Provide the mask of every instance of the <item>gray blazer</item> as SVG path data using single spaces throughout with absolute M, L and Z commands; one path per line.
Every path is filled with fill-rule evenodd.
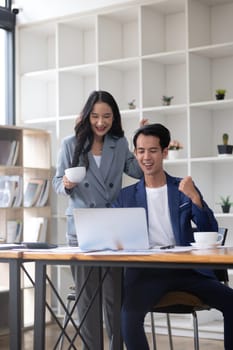
M 63 139 L 59 153 L 56 173 L 53 179 L 53 187 L 56 193 L 69 196 L 69 202 L 68 207 L 66 210 L 66 215 L 73 215 L 73 208 L 82 207 L 110 207 L 112 202 L 116 199 L 122 186 L 122 175 L 124 173 L 135 178 L 141 178 L 143 174 L 132 152 L 129 152 L 128 143 L 125 137 L 119 138 L 114 138 L 106 134 L 104 142 L 100 167 L 97 166 L 91 152 L 88 153 L 89 165 L 85 178 L 71 190 L 65 190 L 62 181 L 64 175 L 65 169 L 71 167 L 72 160 L 76 143 L 75 136 L 69 136 Z M 83 165 L 81 161 L 79 165 Z

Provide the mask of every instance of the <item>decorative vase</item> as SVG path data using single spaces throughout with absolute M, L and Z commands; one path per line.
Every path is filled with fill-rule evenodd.
M 225 154 L 231 155 L 233 151 L 233 145 L 217 145 L 219 155 L 227 155 Z
M 216 99 L 219 100 L 223 100 L 225 98 L 225 94 L 216 94 Z
M 230 211 L 230 209 L 231 205 L 222 205 L 222 212 L 225 213 L 229 213 Z
M 179 150 L 175 150 L 175 149 L 173 150 L 168 150 L 168 159 L 170 160 L 174 160 L 178 158 L 179 158 Z
M 163 101 L 163 105 L 166 106 L 167 106 L 171 105 L 171 101 L 169 100 L 167 101 Z
M 129 105 L 129 109 L 136 109 L 136 105 L 132 104 L 127 104 Z

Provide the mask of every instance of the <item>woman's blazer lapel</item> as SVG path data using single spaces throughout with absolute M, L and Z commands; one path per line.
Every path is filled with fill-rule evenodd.
M 115 154 L 117 143 L 116 145 L 117 140 L 115 140 L 111 137 L 107 135 L 105 137 L 102 153 L 102 157 L 100 167 L 100 171 L 105 182 L 110 170 L 113 165 L 114 154 Z M 117 164 L 114 164 L 114 167 L 117 167 Z M 120 152 L 120 150 L 117 151 Z

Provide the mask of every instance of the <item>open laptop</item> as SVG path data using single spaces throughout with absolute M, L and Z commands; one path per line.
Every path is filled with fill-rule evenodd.
M 84 251 L 115 250 L 136 250 L 149 249 L 148 231 L 147 226 L 146 213 L 144 208 L 75 208 L 73 211 L 77 236 L 80 249 Z

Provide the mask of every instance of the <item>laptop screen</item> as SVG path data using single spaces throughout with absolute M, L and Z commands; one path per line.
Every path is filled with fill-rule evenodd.
M 76 232 L 79 246 L 83 251 L 96 250 L 105 250 L 109 249 L 116 250 L 134 250 L 149 249 L 148 231 L 147 226 L 146 213 L 144 208 L 75 208 L 73 210 Z

